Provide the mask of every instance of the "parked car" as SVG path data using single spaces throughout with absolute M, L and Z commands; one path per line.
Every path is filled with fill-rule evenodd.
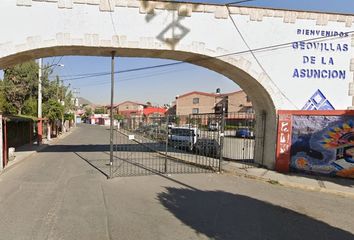
M 197 132 L 197 128 L 177 127 L 173 127 L 169 129 L 168 140 L 168 144 L 174 147 L 183 149 L 184 150 L 191 151 L 194 149 L 194 145 L 197 141 L 198 136 Z
M 254 134 L 253 131 L 248 128 L 240 128 L 236 130 L 236 132 L 235 136 L 239 138 L 254 138 Z
M 211 131 L 218 131 L 219 129 L 219 123 L 215 122 L 212 122 L 208 124 L 208 130 Z
M 194 147 L 194 149 L 195 153 L 199 155 L 211 157 L 215 158 L 219 158 L 220 156 L 220 145 L 217 141 L 216 139 L 210 139 L 205 138 L 201 139 L 198 139 Z

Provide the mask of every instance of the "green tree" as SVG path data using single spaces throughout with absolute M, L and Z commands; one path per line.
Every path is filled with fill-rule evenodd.
M 85 110 L 84 117 L 87 118 L 93 114 L 93 112 L 91 108 L 89 107 L 85 107 Z
M 60 87 L 57 81 L 49 81 L 49 79 L 45 77 L 42 81 L 42 101 L 45 102 L 49 100 L 50 99 L 54 99 L 58 101 L 59 97 L 58 93 L 59 91 L 59 87 Z
M 114 114 L 114 116 L 113 116 L 115 120 L 122 121 L 124 118 L 124 116 L 119 114 Z
M 3 82 L 4 88 L 4 92 L 6 97 L 7 105 L 7 111 L 11 112 L 15 111 L 21 115 L 24 103 L 29 97 L 36 96 L 37 92 L 38 78 L 38 64 L 34 61 L 29 61 L 4 70 L 4 78 Z
M 105 109 L 103 107 L 101 108 L 96 108 L 94 111 L 95 114 L 104 114 L 105 113 Z
M 25 101 L 23 105 L 22 112 L 23 114 L 31 116 L 37 116 L 38 108 L 38 99 L 31 96 L 26 100 Z
M 56 100 L 54 99 L 49 99 L 48 102 L 44 103 L 43 108 L 43 115 L 47 118 L 52 122 L 58 119 L 62 119 L 62 118 L 64 115 L 64 109 L 63 105 Z
M 2 112 L 6 112 L 7 107 L 7 103 L 5 94 L 3 80 L 0 80 L 0 111 Z

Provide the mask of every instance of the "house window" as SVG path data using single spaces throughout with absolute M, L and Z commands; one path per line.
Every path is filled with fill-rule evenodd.
M 199 108 L 193 108 L 192 110 L 192 114 L 198 114 L 199 112 Z
M 250 96 L 246 96 L 246 100 L 247 102 L 251 102 L 250 98 L 248 97 Z
M 193 104 L 199 104 L 199 98 L 193 98 Z

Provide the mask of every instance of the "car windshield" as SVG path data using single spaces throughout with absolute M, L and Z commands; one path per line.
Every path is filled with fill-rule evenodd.
M 185 136 L 191 136 L 192 134 L 192 130 L 188 129 L 179 129 L 173 128 L 175 129 L 171 129 L 171 133 L 172 135 Z

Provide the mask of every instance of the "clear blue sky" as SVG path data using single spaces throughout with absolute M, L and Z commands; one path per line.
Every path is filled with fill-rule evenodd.
M 189 64 L 182 64 L 180 65 L 157 69 L 130 73 L 120 74 L 116 76 L 116 81 L 115 102 L 119 102 L 129 100 L 143 102 L 151 101 L 154 104 L 161 104 L 169 103 L 173 100 L 175 96 L 194 90 L 209 92 L 215 92 L 215 88 L 220 88 L 224 92 L 230 92 L 240 89 L 237 85 L 230 80 L 214 72 Z M 238 4 L 245 6 L 255 6 L 290 9 L 321 11 L 327 12 L 354 13 L 354 0 L 256 0 L 246 3 Z M 110 72 L 110 58 L 96 57 L 65 56 L 45 59 L 49 64 L 60 62 L 66 66 L 62 67 L 57 67 L 54 74 L 62 75 L 62 79 L 73 78 L 70 75 L 101 72 Z M 79 95 L 95 103 L 101 104 L 105 104 L 109 103 L 110 89 L 110 75 L 84 79 L 79 79 L 63 82 L 67 85 L 70 83 L 71 90 L 75 88 L 79 91 Z M 173 62 L 168 60 L 158 59 L 136 58 L 117 58 L 117 63 L 116 70 L 123 70 Z M 198 2 L 224 4 L 232 1 L 201 0 L 192 2 Z M 2 73 L 0 73 L 0 78 L 2 78 Z

